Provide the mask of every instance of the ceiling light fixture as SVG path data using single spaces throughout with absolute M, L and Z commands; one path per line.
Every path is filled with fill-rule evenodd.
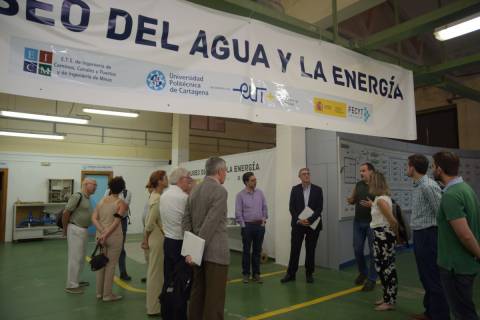
M 46 134 L 42 134 L 30 133 L 22 132 L 4 131 L 0 131 L 0 136 L 20 137 L 27 138 L 45 139 L 54 140 L 64 140 L 64 135 Z
M 0 111 L 0 116 L 15 118 L 34 120 L 65 123 L 74 124 L 88 124 L 89 121 L 85 119 L 57 116 L 53 116 L 38 114 L 27 113 L 21 112 L 7 111 L 3 110 L 5 111 Z
M 139 114 L 138 113 L 128 112 L 121 112 L 117 111 L 105 110 L 97 109 L 83 108 L 83 112 L 88 113 L 116 116 L 125 117 L 135 118 L 139 116 Z
M 458 37 L 463 35 L 480 29 L 480 13 L 469 16 L 465 18 L 446 25 L 435 29 L 434 34 L 435 38 L 440 41 L 443 41 Z

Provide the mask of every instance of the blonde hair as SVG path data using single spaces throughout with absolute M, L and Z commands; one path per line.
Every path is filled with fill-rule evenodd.
M 375 171 L 371 173 L 369 181 L 369 193 L 375 196 L 390 195 L 390 190 L 386 181 L 385 176 L 381 173 Z

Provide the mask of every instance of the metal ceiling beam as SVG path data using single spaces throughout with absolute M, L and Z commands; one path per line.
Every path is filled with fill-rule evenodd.
M 435 74 L 445 72 L 465 66 L 476 63 L 480 63 L 480 53 L 479 53 L 459 58 L 435 65 L 421 67 L 416 74 L 420 76 Z
M 414 70 L 415 78 L 415 87 L 430 85 L 435 85 L 443 82 L 441 76 L 445 73 L 452 70 L 466 66 L 472 64 L 480 62 L 480 53 L 464 57 L 459 58 L 452 60 L 439 64 L 430 66 L 426 66 L 420 67 Z
M 349 6 L 342 9 L 338 9 L 337 18 L 338 24 L 349 19 L 374 7 L 386 1 L 384 0 L 360 0 Z M 314 23 L 314 24 L 322 29 L 326 29 L 332 27 L 333 23 L 332 16 L 328 16 Z
M 333 33 L 327 30 L 323 30 L 318 26 L 293 17 L 272 9 L 264 5 L 248 0 L 189 0 L 187 1 L 214 9 L 242 16 L 256 19 L 279 27 L 288 30 L 310 37 L 323 40 L 330 42 L 333 42 L 334 37 Z M 336 43 L 348 48 L 350 47 L 350 42 L 344 38 L 338 37 Z
M 438 87 L 448 91 L 459 95 L 462 97 L 470 99 L 475 101 L 480 102 L 480 91 L 474 89 L 470 87 L 464 85 L 456 81 L 449 79 L 444 79 L 444 81 L 436 86 Z
M 367 52 L 417 35 L 426 32 L 431 31 L 437 27 L 464 17 L 468 14 L 480 10 L 480 2 L 477 0 L 459 0 L 451 4 L 447 5 L 440 8 L 415 18 L 411 19 L 396 26 L 379 32 L 363 40 L 356 41 L 353 48 L 357 48 L 361 52 Z

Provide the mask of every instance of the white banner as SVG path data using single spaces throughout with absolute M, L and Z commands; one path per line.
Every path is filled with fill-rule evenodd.
M 257 179 L 257 187 L 263 191 L 270 209 L 272 209 L 274 204 L 275 180 L 274 169 L 275 171 L 275 156 L 274 149 L 258 151 L 225 156 L 221 156 L 227 162 L 227 177 L 224 186 L 228 192 L 228 218 L 235 218 L 235 199 L 238 192 L 245 188 L 242 178 L 243 174 L 247 172 L 253 172 Z M 206 174 L 205 167 L 206 159 L 182 163 L 180 166 L 190 171 L 193 179 L 198 183 L 202 181 Z
M 265 122 L 406 139 L 416 139 L 416 131 L 413 80 L 411 71 L 372 59 L 338 46 L 290 32 L 258 21 L 217 11 L 183 1 L 128 0 L 54 0 L 32 1 L 0 0 L 0 90 L 7 93 L 90 104 L 167 112 L 241 118 L 257 122 Z
M 253 172 L 257 179 L 257 186 L 264 194 L 267 202 L 269 219 L 267 221 L 265 238 L 263 248 L 271 257 L 275 257 L 275 241 L 274 237 L 275 209 L 275 149 L 268 149 L 259 151 L 223 156 L 222 157 L 226 162 L 228 171 L 224 186 L 228 192 L 228 216 L 231 224 L 234 220 L 235 216 L 235 207 L 236 195 L 245 188 L 242 178 L 243 174 L 247 172 Z M 205 176 L 205 167 L 206 159 L 182 163 L 180 166 L 190 170 L 193 179 L 199 184 Z M 238 249 L 241 249 L 241 243 L 238 243 Z

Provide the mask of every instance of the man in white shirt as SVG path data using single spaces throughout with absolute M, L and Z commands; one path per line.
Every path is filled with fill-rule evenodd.
M 173 274 L 175 269 L 175 265 L 180 261 L 185 261 L 181 254 L 181 250 L 183 242 L 183 233 L 182 222 L 188 197 L 193 185 L 193 181 L 188 170 L 181 168 L 177 168 L 170 174 L 169 179 L 171 186 L 161 195 L 160 202 L 160 213 L 163 229 L 165 235 L 164 244 L 164 285 L 167 285 L 173 281 Z M 187 315 L 187 300 L 184 307 L 174 312 L 181 311 L 173 316 L 174 319 L 186 319 Z
M 126 270 L 126 252 L 124 246 L 126 238 L 128 225 L 130 222 L 130 206 L 132 195 L 132 191 L 125 189 L 119 194 L 119 198 L 127 204 L 128 208 L 128 213 L 121 221 L 122 230 L 123 234 L 123 241 L 122 250 L 119 259 L 119 266 L 120 278 L 125 281 L 130 281 L 131 279 Z M 107 189 L 104 196 L 108 196 L 110 193 L 110 189 Z

